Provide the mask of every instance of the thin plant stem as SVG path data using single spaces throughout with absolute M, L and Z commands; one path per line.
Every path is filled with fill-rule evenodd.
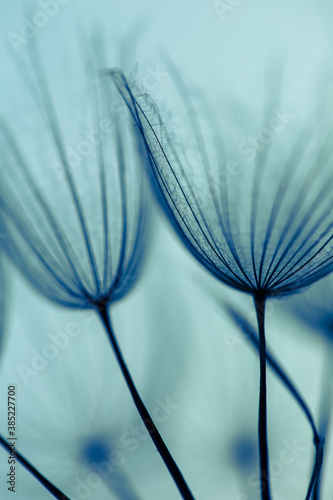
M 259 439 L 260 476 L 261 488 L 261 496 L 262 500 L 270 500 L 271 497 L 270 492 L 269 465 L 267 435 L 267 407 L 266 384 L 266 346 L 264 322 L 265 318 L 265 303 L 266 299 L 264 295 L 257 295 L 254 298 L 258 326 L 259 340 L 260 375 L 259 413 L 258 431 Z
M 320 468 L 318 465 L 318 471 L 316 475 L 316 477 L 313 488 L 313 497 L 312 495 L 313 500 L 319 500 L 320 498 L 321 483 L 322 475 L 322 466 L 324 458 L 324 453 L 322 453 L 321 462 L 322 463 L 319 462 L 320 458 L 320 456 L 316 455 L 315 464 L 320 463 Z
M 106 306 L 99 306 L 98 311 L 106 330 L 115 355 L 120 368 L 135 405 L 146 428 L 160 455 L 163 460 L 184 500 L 195 500 L 182 474 L 157 429 L 136 388 L 125 362 L 113 330 L 112 327 L 108 310 Z
M 266 360 L 268 364 L 295 399 L 303 411 L 311 427 L 313 434 L 313 441 L 316 449 L 314 466 L 310 482 L 307 491 L 306 500 L 310 499 L 313 488 L 317 485 L 323 459 L 324 438 L 320 436 L 325 436 L 322 431 L 319 435 L 319 433 L 310 410 L 303 398 L 296 387 L 270 352 L 266 348 Z M 232 307 L 228 305 L 228 312 L 232 317 L 240 326 L 243 333 L 259 351 L 259 340 L 251 325 Z M 314 492 L 313 500 L 319 500 L 319 497 L 316 497 Z
M 16 448 L 15 451 L 15 456 L 16 460 L 28 470 L 53 496 L 59 500 L 71 500 L 65 494 L 54 485 L 33 466 Z M 0 434 L 0 445 L 5 449 L 10 452 L 12 451 L 12 448 L 8 441 Z
M 333 374 L 332 355 L 333 354 L 332 347 L 332 340 L 330 339 L 326 346 L 325 353 L 326 355 L 323 364 L 322 382 L 321 385 L 322 389 L 321 393 L 320 410 L 320 417 L 319 428 L 322 438 L 326 439 L 329 430 L 332 411 L 333 393 L 331 382 Z M 320 492 L 322 473 L 322 469 L 320 469 L 314 486 L 313 500 L 320 500 Z M 324 459 L 323 455 L 322 459 Z
M 315 487 L 318 478 L 320 474 L 321 469 L 323 460 L 323 447 L 324 443 L 322 439 L 319 439 L 319 443 L 315 441 L 316 450 L 314 467 L 308 488 L 306 498 L 305 500 L 310 500 L 312 492 Z M 314 489 L 314 493 L 315 495 L 315 491 Z

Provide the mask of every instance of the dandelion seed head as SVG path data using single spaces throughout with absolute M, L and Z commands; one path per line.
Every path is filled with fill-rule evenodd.
M 0 206 L 9 228 L 9 236 L 5 243 L 5 249 L 24 274 L 40 291 L 51 299 L 64 305 L 82 308 L 121 299 L 137 281 L 147 227 L 147 201 L 144 179 L 140 172 L 140 166 L 145 160 L 145 153 L 139 139 L 134 133 L 126 108 L 117 97 L 112 85 L 99 71 L 103 61 L 90 46 L 84 62 L 68 59 L 68 65 L 75 64 L 77 80 L 66 79 L 66 70 L 53 81 L 49 79 L 49 68 L 36 52 L 32 54 L 27 69 L 26 85 L 23 89 L 24 106 L 14 119 L 0 118 L 0 145 L 2 153 L 2 178 Z
M 285 305 L 286 311 L 300 321 L 305 325 L 313 330 L 316 335 L 321 334 L 330 344 L 333 340 L 333 287 L 332 276 L 329 275 L 301 293 L 296 295 Z
M 314 114 L 304 124 L 304 117 L 282 102 L 279 87 L 271 90 L 272 94 L 261 112 L 261 128 L 256 130 L 250 123 L 251 137 L 241 143 L 237 131 L 228 132 L 228 122 L 223 129 L 206 100 L 198 107 L 178 72 L 173 70 L 180 104 L 183 109 L 186 137 L 183 141 L 182 129 L 177 129 L 177 135 L 169 132 L 168 123 L 163 124 L 156 105 L 136 82 L 129 84 L 121 72 L 114 70 L 112 75 L 120 93 L 130 109 L 138 128 L 144 136 L 151 163 L 151 176 L 156 196 L 181 238 L 195 257 L 217 278 L 236 289 L 254 294 L 260 292 L 266 295 L 280 295 L 292 292 L 315 281 L 331 271 L 333 267 L 333 227 L 332 223 L 333 207 L 330 197 L 332 185 L 332 128 L 327 126 L 327 120 L 320 121 Z M 231 152 L 236 147 L 232 135 L 238 136 L 236 143 L 244 155 L 238 155 L 236 163 Z

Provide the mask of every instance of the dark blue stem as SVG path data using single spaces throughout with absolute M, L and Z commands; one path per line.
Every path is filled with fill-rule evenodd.
M 18 450 L 15 450 L 15 457 L 19 463 L 25 467 L 53 496 L 59 500 L 71 500 L 65 494 L 54 485 L 44 476 L 27 460 L 25 458 Z M 0 435 L 0 445 L 8 451 L 11 452 L 12 448 L 8 441 Z
M 184 500 L 195 500 L 182 474 L 162 438 L 140 396 L 137 390 L 123 357 L 115 335 L 112 328 L 107 306 L 98 307 L 98 311 L 107 333 L 121 371 L 123 375 L 135 405 L 146 428 L 159 453 L 170 473 Z

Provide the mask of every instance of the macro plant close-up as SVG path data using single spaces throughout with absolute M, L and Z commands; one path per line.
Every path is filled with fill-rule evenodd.
M 137 126 L 144 138 L 150 159 L 152 184 L 158 199 L 187 247 L 206 268 L 223 283 L 253 296 L 258 323 L 260 368 L 259 425 L 259 449 L 263 498 L 270 499 L 267 435 L 265 306 L 267 298 L 287 295 L 313 283 L 332 271 L 333 262 L 333 206 L 329 198 L 332 187 L 332 154 L 330 150 L 332 131 L 327 129 L 324 116 L 322 123 L 293 128 L 288 134 L 272 138 L 272 131 L 263 127 L 261 131 L 269 144 L 259 149 L 254 161 L 246 167 L 240 165 L 242 176 L 229 183 L 221 181 L 220 172 L 233 158 L 224 148 L 224 138 L 216 136 L 216 127 L 211 126 L 211 138 L 206 139 L 209 125 L 205 124 L 205 116 L 198 113 L 178 71 L 174 69 L 174 79 L 183 102 L 188 119 L 189 143 L 193 144 L 190 156 L 173 130 L 170 134 L 159 115 L 157 106 L 147 94 L 129 83 L 121 72 L 112 71 L 111 75 L 130 110 Z M 278 106 L 269 79 L 267 86 L 270 102 Z M 268 122 L 270 106 L 263 105 L 263 125 Z M 206 105 L 208 121 L 211 115 Z
M 77 151 L 84 156 L 81 168 L 75 171 L 68 161 L 72 152 L 66 146 L 56 109 L 63 109 L 55 106 L 43 68 L 43 64 L 36 53 L 31 53 L 32 75 L 37 82 L 31 91 L 36 99 L 36 112 L 41 115 L 41 124 L 31 125 L 40 141 L 43 131 L 47 136 L 41 140 L 51 142 L 50 150 L 45 143 L 46 151 L 29 143 L 29 151 L 25 153 L 22 146 L 16 142 L 14 134 L 4 122 L 2 141 L 3 148 L 2 195 L 1 200 L 2 210 L 8 232 L 4 245 L 5 252 L 11 257 L 22 272 L 38 290 L 52 300 L 65 306 L 83 309 L 95 309 L 104 326 L 119 365 L 140 415 L 149 433 L 182 494 L 190 495 L 187 485 L 140 397 L 123 357 L 111 323 L 108 306 L 125 296 L 137 279 L 147 237 L 148 215 L 148 201 L 144 192 L 145 180 L 140 174 L 139 163 L 146 161 L 139 139 L 124 122 L 115 111 L 109 108 L 112 98 L 106 87 L 105 76 L 100 76 L 97 68 L 84 64 L 81 78 L 87 75 L 87 87 L 81 92 L 76 88 L 80 103 L 85 98 L 84 118 L 90 120 L 92 145 L 83 140 L 78 143 Z M 50 152 L 63 168 L 64 182 L 53 188 L 53 197 L 45 197 L 45 183 L 53 183 L 50 160 Z M 71 95 L 70 108 L 64 108 L 75 115 L 75 103 Z M 106 138 L 101 138 L 101 132 L 111 134 Z M 88 155 L 87 143 L 94 151 Z M 105 119 L 100 111 L 101 107 L 105 113 Z M 47 162 L 48 170 L 41 162 Z M 67 128 L 69 122 L 64 120 Z
M 0 176 L 0 498 L 78 500 L 209 499 L 264 500 L 327 500 L 333 492 L 331 423 L 333 399 L 332 377 L 333 165 L 333 121 L 332 8 L 327 0 L 284 1 L 208 0 L 171 2 L 95 0 L 21 0 L 0 6 L 1 43 Z

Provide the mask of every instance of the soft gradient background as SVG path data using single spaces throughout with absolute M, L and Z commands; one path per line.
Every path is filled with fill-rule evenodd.
M 113 313 L 115 328 L 126 358 L 149 409 L 153 411 L 157 404 L 169 397 L 176 407 L 160 425 L 160 430 L 181 468 L 197 499 L 258 499 L 256 487 L 250 484 L 253 464 L 258 463 L 255 448 L 259 370 L 256 354 L 224 313 L 216 297 L 234 302 L 253 320 L 251 300 L 214 281 L 193 260 L 176 239 L 161 215 L 157 213 L 144 276 L 130 296 L 116 306 Z M 68 0 L 37 34 L 44 56 L 51 65 L 55 53 L 65 52 L 79 33 L 103 29 L 108 46 L 110 66 L 122 66 L 128 73 L 137 64 L 148 89 L 161 104 L 161 110 L 167 114 L 170 79 L 161 50 L 166 49 L 190 83 L 201 88 L 217 111 L 224 108 L 226 96 L 254 107 L 263 100 L 266 64 L 275 55 L 286 61 L 288 104 L 297 107 L 315 96 L 317 72 L 329 68 L 332 44 L 331 21 L 333 12 L 329 2 L 304 0 L 244 0 L 220 17 L 212 1 L 202 0 L 137 1 L 131 0 Z M 142 438 L 135 452 L 120 440 L 122 436 L 140 424 L 98 319 L 87 313 L 61 309 L 43 299 L 7 264 L 9 278 L 4 291 L 8 300 L 5 340 L 0 359 L 0 430 L 5 434 L 7 385 L 17 384 L 17 424 L 19 449 L 47 476 L 71 497 L 76 495 L 78 480 L 85 481 L 91 471 L 82 458 L 82 449 L 91 441 L 102 437 L 125 457 L 120 470 L 129 477 L 140 499 L 177 499 L 179 494 L 151 443 Z M 269 440 L 273 474 L 272 487 L 274 500 L 304 498 L 310 475 L 314 450 L 310 429 L 303 415 L 271 373 L 268 380 Z M 283 313 L 284 306 L 283 302 L 269 305 L 267 324 L 268 343 L 303 394 L 317 416 L 325 345 L 320 336 Z M 17 53 L 7 37 L 11 33 L 21 34 L 23 18 L 31 19 L 40 8 L 39 1 L 1 0 L 0 12 L 1 101 L 15 97 L 17 106 L 24 106 L 15 90 L 14 62 L 27 47 L 22 44 Z M 30 376 L 26 384 L 20 375 L 20 365 L 30 367 L 35 350 L 40 353 L 52 334 L 62 331 L 70 321 L 81 330 L 37 376 Z M 7 453 L 0 449 L 0 498 L 22 500 L 52 498 L 21 466 L 17 465 L 16 494 L 8 492 L 5 482 L 8 470 Z M 332 445 L 327 441 L 322 500 L 332 498 L 333 478 L 329 471 L 333 465 Z M 295 440 L 302 450 L 296 453 L 292 462 L 281 469 L 278 464 L 281 451 Z M 108 488 L 112 482 L 112 475 L 100 488 L 92 489 L 85 499 L 117 498 Z M 249 454 L 237 453 L 238 442 L 249 441 Z M 61 64 L 53 70 L 61 74 Z

